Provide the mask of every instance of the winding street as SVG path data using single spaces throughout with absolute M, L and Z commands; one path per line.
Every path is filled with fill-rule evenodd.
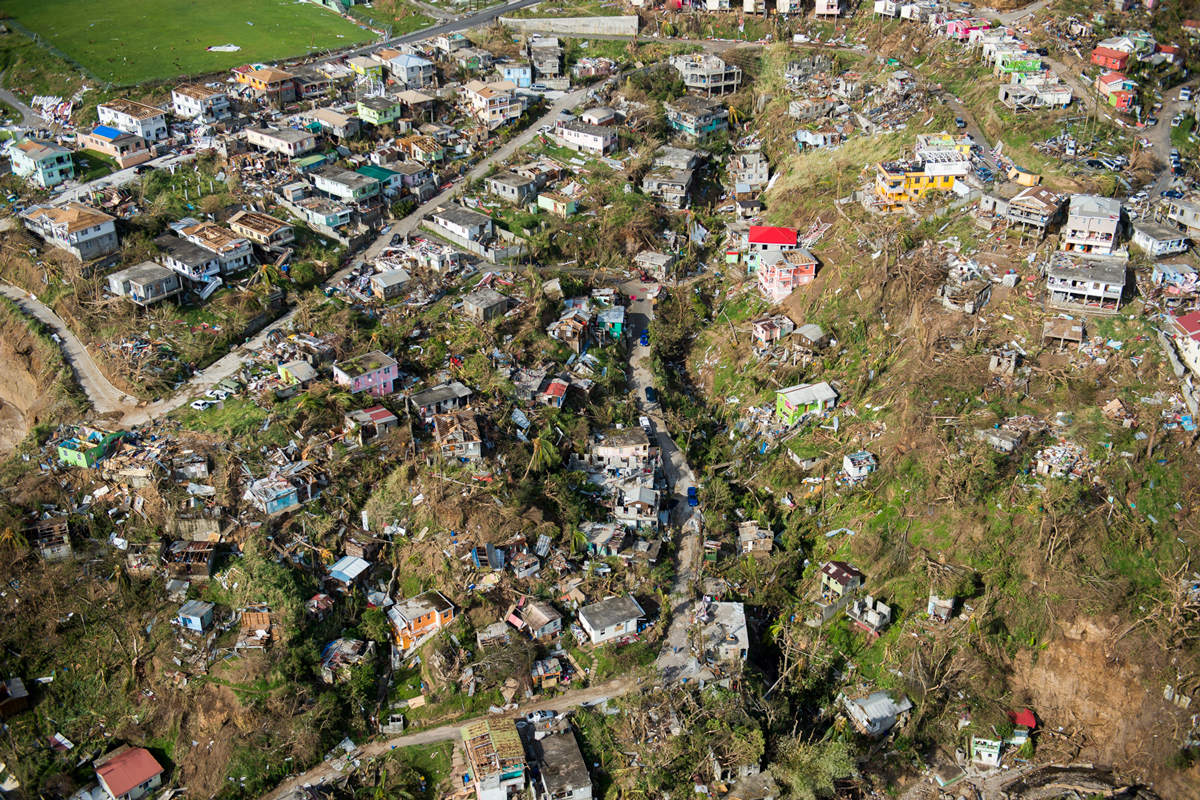
M 361 748 L 360 758 L 370 758 L 381 755 L 395 748 L 433 744 L 438 742 L 460 740 L 462 727 L 480 720 L 506 718 L 514 719 L 536 710 L 560 711 L 581 706 L 597 704 L 606 699 L 623 695 L 636 688 L 637 682 L 630 678 L 621 678 L 600 685 L 568 691 L 555 697 L 523 706 L 518 710 L 466 719 L 437 727 L 370 743 Z M 340 774 L 325 760 L 304 773 L 290 777 L 259 800 L 279 800 L 290 796 L 295 789 L 306 785 L 315 786 Z
M 126 413 L 136 400 L 113 386 L 93 360 L 84 345 L 69 329 L 63 320 L 44 304 L 25 291 L 9 284 L 0 284 L 0 293 L 15 303 L 28 315 L 51 327 L 58 335 L 64 356 L 97 415 L 104 416 Z

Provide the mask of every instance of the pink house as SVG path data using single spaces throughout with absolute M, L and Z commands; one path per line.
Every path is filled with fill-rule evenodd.
M 766 299 L 772 303 L 782 302 L 798 287 L 812 282 L 815 278 L 817 267 L 817 261 L 810 252 L 801 247 L 787 252 L 763 254 L 760 258 L 758 273 L 759 288 Z
M 841 7 L 840 0 L 815 0 L 814 15 L 819 17 L 826 16 L 839 16 L 841 13 Z
M 383 396 L 391 394 L 393 390 L 393 383 L 398 377 L 397 362 L 380 351 L 373 351 L 335 364 L 333 368 L 334 379 L 336 383 L 349 389 L 351 393 L 367 392 L 374 396 Z
M 970 17 L 972 18 L 957 19 L 948 21 L 946 29 L 946 34 L 948 38 L 954 38 L 961 42 L 969 40 L 973 31 L 982 31 L 991 29 L 991 23 L 985 19 Z

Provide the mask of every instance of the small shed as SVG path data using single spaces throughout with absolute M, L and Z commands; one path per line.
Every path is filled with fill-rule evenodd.
M 370 563 L 359 557 L 347 555 L 334 564 L 330 569 L 330 575 L 331 579 L 341 584 L 343 589 L 347 590 L 361 578 L 370 569 Z
M 15 677 L 0 680 L 0 719 L 8 720 L 28 707 L 28 692 L 21 678 Z
M 396 269 L 375 274 L 371 279 L 372 293 L 381 300 L 391 300 L 403 294 L 410 282 L 411 278 L 410 274 L 404 269 Z
M 486 322 L 504 314 L 507 309 L 507 298 L 492 289 L 485 288 L 471 293 L 464 298 L 462 309 L 464 314 L 468 319 L 478 322 Z
M 183 605 L 178 614 L 177 621 L 184 629 L 196 632 L 204 632 L 211 626 L 215 606 L 211 603 L 204 602 L 197 600 L 190 600 Z
M 1083 321 L 1059 318 L 1055 318 L 1046 321 L 1043 326 L 1042 341 L 1043 346 L 1064 349 L 1070 346 L 1079 346 L 1085 338 L 1085 327 Z
M 927 612 L 930 618 L 942 622 L 948 622 L 952 616 L 955 603 L 955 597 L 941 597 L 931 592 L 928 599 Z
M 863 479 L 877 468 L 877 459 L 873 454 L 867 451 L 860 451 L 843 456 L 843 470 L 850 479 L 855 480 Z

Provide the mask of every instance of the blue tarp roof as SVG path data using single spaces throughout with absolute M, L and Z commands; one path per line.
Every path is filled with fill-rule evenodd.
M 120 137 L 123 133 L 122 131 L 108 126 L 99 125 L 94 128 L 92 133 L 95 135 L 113 139 Z

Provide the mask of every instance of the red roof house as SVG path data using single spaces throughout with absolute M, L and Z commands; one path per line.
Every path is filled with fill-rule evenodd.
M 161 784 L 161 778 L 164 771 L 147 749 L 125 747 L 94 761 L 95 773 L 101 785 L 114 800 L 136 800 Z
M 1036 718 L 1032 711 L 1026 708 L 1018 712 L 1008 712 L 1009 717 L 1014 726 L 1019 727 L 1024 727 L 1032 731 L 1036 726 Z
M 1129 57 L 1129 53 L 1124 52 L 1101 46 L 1097 46 L 1091 53 L 1091 62 L 1110 69 L 1120 71 L 1124 70 L 1127 64 Z
M 797 243 L 797 230 L 784 227 L 756 226 L 751 225 L 749 229 L 749 244 L 754 245 L 770 245 L 795 247 Z
M 1181 337 L 1194 339 L 1200 342 L 1200 311 L 1196 311 L 1182 316 L 1171 318 L 1172 326 L 1176 335 Z

